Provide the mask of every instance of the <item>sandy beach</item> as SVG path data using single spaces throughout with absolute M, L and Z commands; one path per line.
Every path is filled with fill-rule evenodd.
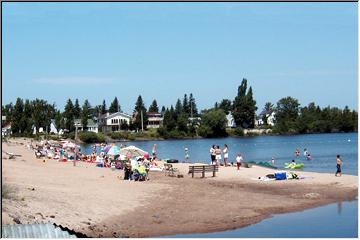
M 315 207 L 339 201 L 357 199 L 358 191 L 358 177 L 350 175 L 336 177 L 331 173 L 298 172 L 306 179 L 279 181 L 260 181 L 256 179 L 270 173 L 274 174 L 275 170 L 260 167 L 242 168 L 237 172 L 235 167 L 221 167 L 215 178 L 211 177 L 211 173 L 207 173 L 206 178 L 202 179 L 200 173 L 194 178 L 187 174 L 189 164 L 174 164 L 184 177 L 180 178 L 165 176 L 163 172 L 150 172 L 150 181 L 143 182 L 123 181 L 123 171 L 97 167 L 90 163 L 78 162 L 75 168 L 71 162 L 64 163 L 51 160 L 36 159 L 33 151 L 26 147 L 29 141 L 24 139 L 12 139 L 10 143 L 2 143 L 2 150 L 22 155 L 10 160 L 6 154 L 2 153 L 2 187 L 7 189 L 7 196 L 3 198 L 2 224 L 33 223 L 55 223 L 91 237 L 153 237 L 178 234 L 209 232 L 233 229 L 256 223 L 277 213 L 286 213 Z

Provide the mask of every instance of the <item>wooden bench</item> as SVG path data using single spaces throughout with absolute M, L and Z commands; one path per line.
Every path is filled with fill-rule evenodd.
M 165 177 L 166 175 L 171 176 L 175 176 L 175 173 L 179 172 L 177 168 L 174 168 L 172 164 L 166 163 L 164 163 L 164 167 Z
M 189 166 L 189 175 L 190 173 L 192 174 L 192 178 L 194 178 L 194 174 L 197 173 L 202 173 L 202 178 L 206 177 L 205 176 L 205 172 L 213 172 L 213 177 L 217 176 L 215 174 L 217 171 L 218 173 L 219 167 L 218 165 L 191 165 L 193 166 Z

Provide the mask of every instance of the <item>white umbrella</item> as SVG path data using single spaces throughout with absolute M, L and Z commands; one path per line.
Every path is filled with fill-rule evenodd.
M 141 157 L 145 155 L 146 154 L 147 154 L 149 153 L 141 149 L 134 146 L 130 146 L 128 147 L 122 148 L 120 149 L 120 153 L 121 155 L 125 155 L 126 156 L 130 154 L 133 157 L 137 157 L 141 156 Z

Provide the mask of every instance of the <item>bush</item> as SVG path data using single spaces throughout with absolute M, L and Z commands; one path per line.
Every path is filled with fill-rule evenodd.
M 86 143 L 90 143 L 105 142 L 105 135 L 101 133 L 89 132 L 80 132 L 79 135 L 80 140 Z
M 237 127 L 236 129 L 235 127 L 234 134 L 234 135 L 239 136 L 244 136 L 244 132 L 243 128 L 239 127 Z

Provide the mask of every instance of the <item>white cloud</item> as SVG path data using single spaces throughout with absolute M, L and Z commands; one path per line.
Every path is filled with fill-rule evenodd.
M 83 84 L 92 85 L 109 84 L 114 83 L 114 80 L 109 78 L 86 77 L 58 77 L 56 78 L 42 78 L 34 79 L 33 82 L 36 83 L 42 84 L 59 85 L 78 85 Z

